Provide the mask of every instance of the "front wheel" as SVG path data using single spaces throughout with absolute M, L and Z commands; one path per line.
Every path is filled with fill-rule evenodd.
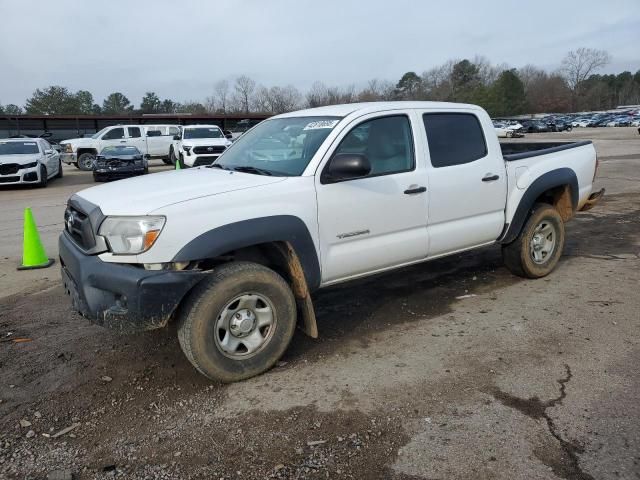
M 95 158 L 94 154 L 90 153 L 82 153 L 78 158 L 78 166 L 80 170 L 85 171 L 92 171 L 94 167 L 94 162 Z
M 178 337 L 183 352 L 196 369 L 209 378 L 225 382 L 239 381 L 262 373 L 272 367 L 284 353 L 290 342 L 296 326 L 296 304 L 291 290 L 285 280 L 274 271 L 261 265 L 247 262 L 232 262 L 216 268 L 211 275 L 196 286 L 179 310 Z
M 508 269 L 516 275 L 528 278 L 538 278 L 548 275 L 555 267 L 562 253 L 565 241 L 565 234 L 564 223 L 558 211 L 552 206 L 548 204 L 536 204 L 518 237 L 511 243 L 502 247 L 503 260 Z
M 48 174 L 45 166 L 44 165 L 40 165 L 40 179 L 38 183 L 38 186 L 42 188 L 46 187 L 48 182 Z

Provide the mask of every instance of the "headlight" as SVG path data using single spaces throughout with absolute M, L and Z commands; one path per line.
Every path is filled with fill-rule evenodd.
M 188 154 L 186 155 L 190 155 L 190 151 L 192 147 L 190 146 L 182 146 L 183 150 Z
M 149 249 L 153 245 L 160 234 L 165 223 L 165 217 L 159 216 L 123 217 L 110 216 L 106 218 L 102 223 L 99 229 L 99 235 L 103 236 L 107 241 L 112 253 L 117 254 L 137 254 L 142 253 Z
M 38 162 L 30 162 L 32 163 L 25 164 L 20 167 L 21 169 L 25 169 L 32 168 L 38 166 Z
M 70 144 L 66 144 L 65 147 L 65 153 L 73 153 L 72 145 Z

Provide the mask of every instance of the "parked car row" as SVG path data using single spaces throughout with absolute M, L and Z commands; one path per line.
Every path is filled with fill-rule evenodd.
M 553 115 L 546 118 L 560 121 L 573 127 L 617 127 L 640 126 L 640 109 L 631 109 L 629 110 L 610 112 L 594 112 L 577 114 Z

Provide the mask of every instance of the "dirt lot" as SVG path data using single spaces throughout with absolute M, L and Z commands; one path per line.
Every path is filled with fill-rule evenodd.
M 88 185 L 88 175 L 67 168 L 65 178 L 43 190 L 1 190 L 0 273 L 0 478 L 32 479 L 51 478 L 212 478 L 565 479 L 640 479 L 640 137 L 635 130 L 610 128 L 531 136 L 535 138 L 594 138 L 601 162 L 598 184 L 607 187 L 607 195 L 598 209 L 582 213 L 568 225 L 565 253 L 556 271 L 546 279 L 530 281 L 513 277 L 501 264 L 499 247 L 486 248 L 323 291 L 316 296 L 321 338 L 313 340 L 298 333 L 279 367 L 259 377 L 233 385 L 212 384 L 194 371 L 180 352 L 174 328 L 125 337 L 92 325 L 71 312 L 55 268 L 18 273 L 21 211 L 31 203 L 50 255 L 54 256 L 66 196 Z

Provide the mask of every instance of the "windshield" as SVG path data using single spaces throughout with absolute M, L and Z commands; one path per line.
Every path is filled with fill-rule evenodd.
M 30 142 L 26 141 L 24 142 L 0 142 L 0 155 L 32 154 L 38 154 L 39 152 L 38 146 L 36 142 Z
M 98 138 L 110 128 L 111 127 L 105 127 L 91 136 L 91 138 L 96 139 Z
M 139 155 L 140 151 L 136 147 L 132 146 L 108 146 L 101 151 L 101 155 L 119 155 L 128 156 Z
M 184 130 L 183 139 L 193 139 L 216 138 L 224 138 L 222 131 L 216 127 L 203 127 L 199 128 L 188 128 Z
M 340 121 L 340 117 L 324 117 L 295 117 L 281 118 L 263 121 L 243 135 L 226 151 L 219 158 L 213 165 L 230 169 L 258 169 L 277 176 L 300 176 L 313 156 L 335 126 Z

